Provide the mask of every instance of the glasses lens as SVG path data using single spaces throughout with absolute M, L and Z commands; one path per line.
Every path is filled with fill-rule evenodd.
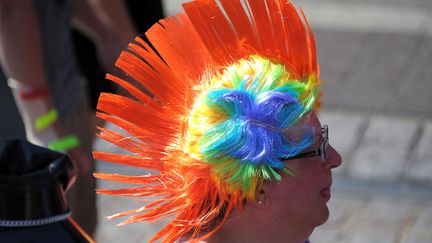
M 324 140 L 322 144 L 321 150 L 322 158 L 323 162 L 326 162 L 328 158 L 328 143 L 329 145 L 328 136 L 328 126 L 326 125 L 324 125 L 323 130 L 323 138 Z

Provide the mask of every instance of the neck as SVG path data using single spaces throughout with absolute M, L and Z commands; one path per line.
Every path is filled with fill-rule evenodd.
M 280 230 L 281 234 L 272 234 L 267 232 L 276 232 L 273 230 L 269 230 L 265 227 L 255 228 L 254 225 L 234 222 L 226 222 L 222 228 L 216 232 L 213 236 L 205 242 L 211 243 L 215 243 L 230 242 L 234 243 L 241 242 L 249 242 L 253 243 L 266 242 L 276 242 L 299 243 L 305 243 L 309 237 L 313 230 L 314 229 L 307 229 L 304 227 L 287 227 L 282 230 Z M 247 227 L 243 226 L 247 225 Z

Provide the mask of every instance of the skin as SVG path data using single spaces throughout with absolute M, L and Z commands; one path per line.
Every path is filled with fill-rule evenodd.
M 330 198 L 330 188 L 332 181 L 332 175 L 331 170 L 339 166 L 342 161 L 340 156 L 330 144 L 328 150 L 328 159 L 326 163 L 322 163 L 320 157 L 303 158 L 286 161 L 287 168 L 293 172 L 294 177 L 284 173 L 281 181 L 265 182 L 257 196 L 257 200 L 262 200 L 264 204 L 258 205 L 257 201 L 248 201 L 243 211 L 233 214 L 233 216 L 227 220 L 220 230 L 208 241 L 211 242 L 275 242 L 304 243 L 314 229 L 316 227 L 326 222 L 329 216 L 329 211 L 326 204 Z M 308 123 L 315 128 L 315 131 L 321 131 L 321 125 L 316 115 L 311 113 Z M 315 142 L 310 148 L 305 150 L 305 152 L 314 150 L 320 147 L 323 139 L 321 134 L 317 132 Z

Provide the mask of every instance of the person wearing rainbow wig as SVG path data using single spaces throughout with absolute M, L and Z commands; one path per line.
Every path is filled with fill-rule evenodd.
M 99 100 L 97 116 L 123 129 L 126 135 L 100 127 L 100 137 L 130 152 L 126 155 L 106 152 L 93 152 L 96 159 L 150 170 L 154 173 L 135 176 L 95 173 L 96 178 L 137 185 L 124 189 L 99 189 L 98 193 L 154 199 L 138 209 L 116 214 L 110 218 L 129 216 L 122 224 L 167 218 L 169 222 L 152 239 L 167 242 L 197 241 L 220 242 L 306 242 L 313 229 L 327 220 L 329 213 L 326 204 L 330 198 L 331 170 L 341 164 L 341 157 L 328 143 L 328 126 L 321 126 L 316 112 L 320 105 L 320 83 L 314 36 L 302 12 L 298 10 L 287 0 L 197 0 L 182 5 L 186 12 L 161 20 L 145 33 L 152 46 L 137 37 L 120 56 L 115 65 L 137 82 L 129 82 L 108 73 L 108 78 L 129 92 L 132 98 L 114 94 L 103 93 Z

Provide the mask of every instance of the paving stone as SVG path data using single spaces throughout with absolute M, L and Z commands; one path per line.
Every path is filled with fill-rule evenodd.
M 404 171 L 406 151 L 389 148 L 380 148 L 368 146 L 362 146 L 354 155 L 349 166 L 348 174 L 355 179 L 359 179 L 378 182 L 393 182 L 397 180 Z
M 432 185 L 432 148 L 431 150 L 432 142 L 432 121 L 425 122 L 423 133 L 421 135 L 420 140 L 413 153 L 413 157 L 407 172 L 407 180 L 418 181 L 423 182 L 428 185 Z
M 366 146 L 371 146 L 383 148 L 390 148 L 403 149 L 408 147 L 413 138 L 416 129 L 418 125 L 418 121 L 414 119 L 393 117 L 376 116 L 371 118 L 363 139 L 362 144 Z
M 371 4 L 379 6 L 387 6 L 402 7 L 415 8 L 432 9 L 432 2 L 428 0 L 413 0 L 409 1 L 403 0 L 332 0 L 329 2 L 343 4 L 349 3 L 362 4 Z M 302 0 L 302 2 L 321 2 L 323 2 L 319 0 Z
M 391 230 L 396 229 L 402 225 L 406 220 L 412 211 L 416 204 L 409 200 L 401 200 L 403 199 L 394 200 L 394 198 L 390 198 L 374 197 L 371 201 L 367 202 L 361 209 L 356 211 L 355 216 L 354 214 L 351 223 L 350 228 L 358 228 L 370 226 L 379 226 L 379 227 Z M 367 242 L 382 242 L 380 241 L 364 241 Z
M 328 104 L 335 105 L 335 101 L 341 99 L 345 98 L 346 92 L 346 88 L 347 82 L 340 82 L 346 79 L 345 74 L 352 68 L 352 64 L 356 58 L 357 53 L 360 51 L 362 41 L 365 37 L 365 33 L 359 32 L 352 32 L 349 34 L 343 31 L 325 30 L 316 29 L 315 33 L 317 44 L 317 54 L 320 65 L 320 77 L 323 81 L 322 87 L 324 108 L 326 108 Z
M 343 76 L 339 79 L 334 81 L 337 83 L 334 93 L 330 88 L 329 95 L 324 97 L 324 101 L 335 106 L 344 106 L 354 108 L 360 108 L 374 111 L 389 110 L 395 112 L 402 110 L 409 111 L 414 108 L 421 108 L 407 103 L 409 93 L 402 93 L 398 96 L 395 96 L 395 89 L 401 84 L 407 82 L 401 77 L 410 72 L 414 72 L 412 69 L 406 70 L 406 65 L 412 65 L 413 53 L 416 53 L 418 45 L 422 42 L 424 37 L 420 35 L 409 36 L 394 34 L 365 33 L 362 40 L 361 47 L 355 46 L 359 44 L 354 41 L 352 48 L 356 49 L 355 57 L 348 64 Z M 412 92 L 416 93 L 422 92 L 422 99 L 428 99 L 422 90 L 423 80 L 416 80 L 416 84 L 411 87 Z M 429 114 L 431 110 L 431 105 L 426 103 L 421 110 Z M 415 63 L 421 65 L 424 61 L 416 59 Z M 339 48 L 335 45 L 330 44 L 329 48 L 334 49 Z M 332 60 L 322 59 L 322 65 Z M 430 86 L 426 81 L 423 85 Z M 333 70 L 328 70 L 328 72 L 333 72 Z M 389 98 L 393 102 L 388 102 Z
M 311 24 L 312 28 L 339 30 L 357 31 L 381 33 L 399 33 L 410 34 L 427 32 L 431 29 L 427 26 L 423 26 L 423 22 L 429 19 L 428 10 L 420 8 L 395 6 L 388 5 L 370 4 L 364 2 L 346 1 L 342 3 L 336 3 L 333 1 L 296 1 L 298 6 L 302 7 Z
M 392 87 L 393 95 L 389 95 L 387 100 L 388 104 L 393 103 L 394 109 L 398 109 L 399 112 L 408 113 L 416 112 L 419 116 L 428 117 L 430 118 L 432 114 L 432 96 L 430 95 L 432 88 L 432 70 L 429 65 L 432 61 L 432 46 L 430 36 L 416 39 L 416 44 L 417 48 L 411 54 L 410 60 L 415 60 L 407 64 L 407 68 L 411 71 L 403 72 L 398 79 L 403 80 L 403 82 L 395 82 Z M 432 26 L 432 22 L 428 25 Z M 427 80 L 430 82 L 423 82 Z
M 329 228 L 319 227 L 314 230 L 314 231 L 310 238 L 311 243 L 312 242 L 327 243 L 341 243 L 345 242 L 346 237 L 344 233 L 333 228 Z
M 365 115 L 358 114 L 346 112 L 337 111 L 324 110 L 320 112 L 319 117 L 322 123 L 323 124 L 327 124 L 329 127 L 329 137 L 331 145 L 344 157 L 352 150 L 356 143 L 358 139 L 358 131 L 362 123 L 367 119 Z
M 337 196 L 339 194 L 335 193 L 332 198 L 327 205 L 329 209 L 330 213 L 329 219 L 327 223 L 322 227 L 331 227 L 342 228 L 350 219 L 356 210 L 358 210 L 364 202 L 358 200 L 345 197 L 341 195 Z
M 396 229 L 391 230 L 377 226 L 373 225 L 375 226 L 369 227 L 371 226 L 367 227 L 352 229 L 352 230 L 348 232 L 348 236 L 346 241 L 343 242 L 356 243 L 367 243 L 371 242 L 388 243 L 394 243 L 395 241 L 395 236 L 394 236 Z
M 421 230 L 423 231 L 418 230 L 414 230 L 409 233 L 402 241 L 401 243 L 431 243 L 432 241 L 432 232 L 429 228 L 428 230 Z
M 432 233 L 432 203 L 428 203 L 430 204 L 423 207 L 419 207 L 418 217 L 417 218 L 413 226 L 413 230 L 417 230 L 422 231 L 422 230 L 426 231 L 430 231 L 431 235 Z
M 363 139 L 358 150 L 354 151 L 349 170 L 349 174 L 355 178 L 360 179 L 383 181 L 395 181 L 403 174 L 405 167 L 407 157 L 409 154 L 409 146 L 413 139 L 417 126 L 417 121 L 412 119 L 385 117 L 380 116 L 371 118 Z

